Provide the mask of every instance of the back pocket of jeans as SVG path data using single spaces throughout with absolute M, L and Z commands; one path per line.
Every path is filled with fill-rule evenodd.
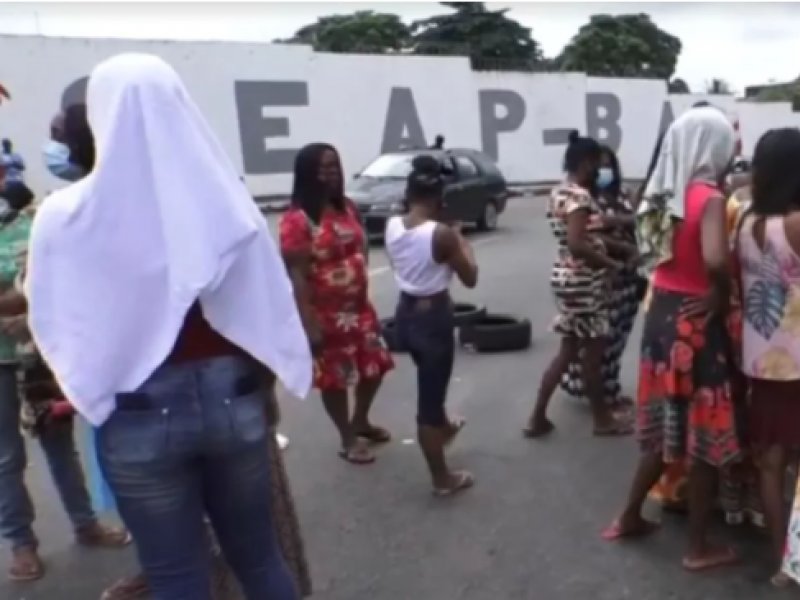
M 169 413 L 166 409 L 148 408 L 132 410 L 117 409 L 101 427 L 98 432 L 98 448 L 107 462 L 123 464 L 143 464 L 163 459 L 168 446 Z
M 267 432 L 267 419 L 266 408 L 267 398 L 265 390 L 260 387 L 253 391 L 230 398 L 227 404 L 234 432 L 238 441 L 248 443 L 258 442 L 266 438 Z

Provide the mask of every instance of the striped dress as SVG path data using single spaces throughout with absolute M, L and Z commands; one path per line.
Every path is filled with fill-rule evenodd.
M 582 338 L 593 338 L 607 336 L 609 328 L 608 308 L 606 300 L 608 289 L 606 270 L 591 267 L 582 260 L 572 255 L 567 244 L 567 220 L 569 215 L 578 210 L 589 211 L 589 227 L 599 223 L 600 215 L 599 207 L 586 189 L 572 182 L 565 182 L 552 189 L 547 216 L 557 243 L 557 256 L 551 272 L 551 287 L 558 313 L 553 326 L 554 331 L 562 336 Z M 604 250 L 601 239 L 595 238 L 592 242 L 600 252 Z
M 620 382 L 621 360 L 640 305 L 638 274 L 636 266 L 626 268 L 610 277 L 610 286 L 608 298 L 609 336 L 605 347 L 602 371 L 606 399 L 614 404 L 621 399 L 622 390 Z M 561 388 L 570 395 L 581 398 L 584 394 L 584 385 L 582 373 L 583 350 L 580 356 L 570 364 L 567 371 L 562 377 Z M 626 216 L 633 215 L 633 209 L 623 192 L 618 198 L 611 198 L 601 193 L 596 200 L 598 208 L 607 216 Z M 632 245 L 636 244 L 634 226 L 613 229 L 609 234 L 618 240 Z M 622 259 L 625 257 L 611 255 L 615 258 Z

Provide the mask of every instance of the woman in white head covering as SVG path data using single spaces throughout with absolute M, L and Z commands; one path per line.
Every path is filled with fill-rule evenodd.
M 643 332 L 637 408 L 638 435 L 642 456 L 624 512 L 603 534 L 607 540 L 646 535 L 656 527 L 641 517 L 642 504 L 667 467 L 689 461 L 689 547 L 683 561 L 685 569 L 696 571 L 731 563 L 737 559 L 733 549 L 710 544 L 707 538 L 708 517 L 713 504 L 717 470 L 738 461 L 741 451 L 735 425 L 733 379 L 737 373 L 732 351 L 736 346 L 728 320 L 737 315 L 729 309 L 730 280 L 725 197 L 720 188 L 734 156 L 734 128 L 721 111 L 712 107 L 693 108 L 677 119 L 667 131 L 653 176 L 648 184 L 639 215 L 665 226 L 658 240 L 648 237 L 655 264 L 652 298 Z
M 269 504 L 269 476 L 265 384 L 271 370 L 294 395 L 303 397 L 310 387 L 312 367 L 310 351 L 284 267 L 260 213 L 174 70 L 155 56 L 121 55 L 96 66 L 88 84 L 88 116 L 98 155 L 92 172 L 78 183 L 46 199 L 33 224 L 26 283 L 32 332 L 39 348 L 74 406 L 97 430 L 98 457 L 122 515 L 132 533 L 155 600 L 206 600 L 210 598 L 208 554 L 202 515 L 207 512 L 247 598 L 293 599 L 298 596 L 278 549 Z

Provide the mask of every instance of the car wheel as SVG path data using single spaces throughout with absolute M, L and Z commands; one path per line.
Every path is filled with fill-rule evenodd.
M 530 321 L 526 319 L 519 319 L 509 315 L 490 314 L 473 323 L 462 327 L 459 332 L 459 343 L 464 346 L 468 346 L 479 352 L 487 353 L 492 352 L 503 352 L 524 350 L 530 347 L 532 342 L 532 330 Z
M 456 302 L 453 304 L 454 320 L 455 327 L 461 327 L 476 322 L 485 317 L 487 312 L 486 307 L 479 307 L 473 304 Z
M 381 332 L 388 349 L 393 353 L 405 353 L 405 351 L 398 342 L 394 318 L 386 318 L 381 320 Z
M 496 203 L 490 200 L 484 206 L 483 214 L 477 224 L 480 231 L 491 231 L 497 229 L 498 219 L 498 211 Z

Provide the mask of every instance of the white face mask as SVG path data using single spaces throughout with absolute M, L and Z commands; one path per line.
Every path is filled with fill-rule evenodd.
M 72 182 L 79 180 L 85 175 L 84 170 L 70 161 L 71 150 L 64 144 L 54 140 L 49 140 L 43 147 L 44 162 L 51 174 L 60 179 Z
M 605 189 L 613 183 L 614 179 L 614 175 L 613 170 L 609 167 L 603 167 L 599 168 L 596 180 L 596 183 L 599 189 Z

